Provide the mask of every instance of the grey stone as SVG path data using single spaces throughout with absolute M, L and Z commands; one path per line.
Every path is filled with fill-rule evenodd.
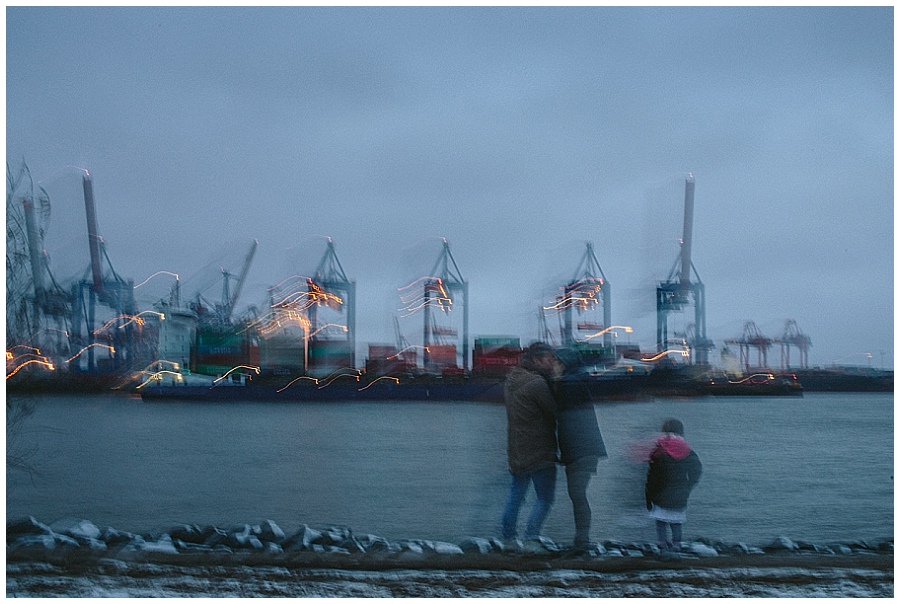
M 454 544 L 446 542 L 437 541 L 433 542 L 433 551 L 440 555 L 452 555 L 463 554 L 463 550 L 458 546 Z
M 265 546 L 266 551 L 271 554 L 280 554 L 284 552 L 282 546 L 277 543 L 271 542 L 267 542 Z
M 262 541 L 267 542 L 281 543 L 286 537 L 284 532 L 273 520 L 265 520 L 260 527 L 261 529 L 258 534 L 259 537 Z
M 795 551 L 799 550 L 799 546 L 794 542 L 788 538 L 783 536 L 776 539 L 768 546 L 762 549 L 766 551 Z
M 177 554 L 178 551 L 168 534 L 164 534 L 158 541 L 147 541 L 142 544 L 134 544 L 135 548 L 143 552 L 154 553 L 173 554 Z
M 459 544 L 460 550 L 465 553 L 477 553 L 486 554 L 491 552 L 493 548 L 491 541 L 487 539 L 474 537 L 469 537 Z
M 184 524 L 172 528 L 168 533 L 172 538 L 174 540 L 178 540 L 189 543 L 200 544 L 204 543 L 205 539 L 203 532 L 198 525 Z
M 138 540 L 143 541 L 143 537 L 132 533 L 117 530 L 111 527 L 107 527 L 102 533 L 101 538 L 107 545 L 109 547 L 115 547 L 127 544 Z
M 223 530 L 213 526 L 209 526 L 202 529 L 201 536 L 202 539 L 201 544 L 213 547 L 220 545 L 228 545 L 229 537 L 228 533 Z
M 53 551 L 59 546 L 63 545 L 78 549 L 79 545 L 73 538 L 57 534 L 42 534 L 40 535 L 24 535 L 17 538 L 8 545 L 11 550 L 30 550 Z
M 67 518 L 51 523 L 50 528 L 55 532 L 68 535 L 74 537 L 82 537 L 96 539 L 100 538 L 101 532 L 99 528 L 91 522 L 87 520 Z
M 685 545 L 684 549 L 700 557 L 716 557 L 719 555 L 716 549 L 706 544 L 698 542 L 686 544 Z
M 43 535 L 51 533 L 52 529 L 47 525 L 36 520 L 33 516 L 17 520 L 7 525 L 7 539 L 14 536 L 25 535 Z

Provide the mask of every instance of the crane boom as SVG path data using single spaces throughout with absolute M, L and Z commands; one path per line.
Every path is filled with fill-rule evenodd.
M 225 318 L 226 323 L 230 319 L 246 279 L 247 275 L 258 245 L 258 240 L 255 239 L 246 258 L 240 275 L 233 293 L 227 303 L 227 307 L 225 310 Z
M 690 279 L 692 244 L 692 233 L 694 206 L 694 179 L 692 174 L 688 174 L 685 184 L 684 216 L 681 261 L 681 279 L 680 281 L 682 290 L 687 290 L 690 285 Z

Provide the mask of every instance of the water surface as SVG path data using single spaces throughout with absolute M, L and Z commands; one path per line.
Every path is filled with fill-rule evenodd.
M 7 519 L 31 515 L 45 522 L 71 516 L 132 532 L 161 531 L 183 522 L 228 527 L 272 519 L 289 534 L 305 523 L 318 529 L 335 523 L 390 539 L 421 538 L 458 542 L 467 536 L 496 536 L 509 479 L 505 451 L 506 420 L 503 405 L 458 402 L 308 403 L 239 403 L 151 402 L 128 396 L 39 397 L 24 434 L 37 474 L 31 479 L 18 471 L 7 474 Z M 654 529 L 644 510 L 643 483 L 647 467 L 628 456 L 633 444 L 648 440 L 666 417 L 675 416 L 685 423 L 686 437 L 704 462 L 704 474 L 690 501 L 685 536 L 762 545 L 781 535 L 817 543 L 893 536 L 893 394 L 807 394 L 801 398 L 743 398 L 658 399 L 646 402 L 595 405 L 609 456 L 588 488 L 594 511 L 594 539 L 654 541 Z M 545 535 L 560 543 L 571 542 L 573 527 L 562 471 L 555 505 L 545 527 Z

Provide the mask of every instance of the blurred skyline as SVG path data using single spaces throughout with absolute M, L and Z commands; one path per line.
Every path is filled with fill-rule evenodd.
M 809 363 L 893 366 L 893 6 L 860 8 L 602 7 L 306 8 L 171 8 L 6 7 L 7 163 L 15 171 L 23 160 L 53 204 L 45 241 L 54 275 L 62 282 L 80 278 L 89 264 L 81 175 L 92 174 L 100 230 L 115 271 L 139 284 L 159 270 L 179 274 L 185 299 L 197 292 L 218 301 L 222 268 L 237 274 L 253 240 L 260 241 L 237 310 L 266 304 L 267 289 L 293 274 L 312 274 L 331 238 L 345 271 L 357 284 L 358 362 L 365 358 L 365 343 L 394 343 L 394 316 L 409 341 L 421 343 L 421 313 L 405 317 L 398 289 L 427 274 L 438 259 L 444 238 L 469 286 L 470 336 L 519 336 L 524 344 L 538 337 L 538 312 L 573 275 L 589 241 L 612 288 L 612 323 L 635 329 L 622 337 L 650 352 L 656 345 L 655 289 L 678 259 L 686 174 L 696 179 L 692 259 L 706 288 L 707 325 L 716 363 L 726 339 L 740 337 L 745 321 L 754 321 L 768 337 L 778 337 L 790 318 L 812 339 Z M 166 295 L 174 279 L 161 273 L 135 292 L 142 309 Z M 683 318 L 670 318 L 670 333 L 694 321 L 689 308 Z M 778 348 L 772 348 L 768 364 L 778 366 Z M 440 319 L 459 324 L 461 311 Z

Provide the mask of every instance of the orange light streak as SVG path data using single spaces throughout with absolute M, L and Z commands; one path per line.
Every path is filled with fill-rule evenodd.
M 130 320 L 123 324 L 119 326 L 120 329 L 124 327 L 133 322 L 137 322 L 141 326 L 145 324 L 144 320 L 140 318 L 141 315 L 146 314 L 154 314 L 158 316 L 162 322 L 165 320 L 165 315 L 162 313 L 150 310 L 145 310 L 135 315 L 130 317 Z
M 652 362 L 657 360 L 667 355 L 674 354 L 679 354 L 683 357 L 687 357 L 691 354 L 685 350 L 675 350 L 673 349 L 662 352 L 655 356 L 648 358 L 642 358 L 641 360 L 645 362 Z
M 323 330 L 329 327 L 336 327 L 341 329 L 347 333 L 348 329 L 346 326 L 338 324 L 328 323 L 310 333 L 308 337 L 312 337 L 316 335 Z
M 230 374 L 235 371 L 242 368 L 251 370 L 255 371 L 256 375 L 260 373 L 260 368 L 255 366 L 242 365 L 238 365 L 230 369 L 222 376 L 213 381 L 214 384 L 222 380 Z
M 398 385 L 400 381 L 398 378 L 390 376 L 381 376 L 371 382 L 363 388 L 358 389 L 360 392 L 370 387 L 377 382 L 381 380 L 393 380 Z
M 303 379 L 311 380 L 314 384 L 318 384 L 318 380 L 315 378 L 307 376 L 300 376 L 290 381 L 287 385 L 276 391 L 278 393 L 282 392 L 288 388 L 296 382 Z
M 406 347 L 399 351 L 395 354 L 387 357 L 388 360 L 394 359 L 400 357 L 405 352 L 412 349 L 420 348 L 427 352 L 431 352 L 430 351 L 429 347 L 418 345 L 411 345 Z
M 762 383 L 760 382 L 753 382 L 753 378 L 764 377 L 766 382 L 767 381 L 774 379 L 774 375 L 770 373 L 768 374 L 761 373 L 757 373 L 737 381 L 729 380 L 728 381 L 729 384 L 740 384 L 748 382 L 755 383 Z
M 17 355 L 11 356 L 13 357 L 8 356 L 7 360 L 14 361 L 20 360 L 24 359 L 28 357 L 36 357 L 37 360 L 45 362 L 50 362 L 50 359 L 43 355 L 28 352 Z
M 147 380 L 146 380 L 134 389 L 139 389 L 141 388 L 150 382 L 153 381 L 161 380 L 163 374 L 169 374 L 177 376 L 181 376 L 181 374 L 177 372 L 166 370 L 161 370 L 150 375 Z
M 90 348 L 95 347 L 101 347 L 106 348 L 111 352 L 109 353 L 115 354 L 115 350 L 113 346 L 97 343 L 93 343 L 83 348 L 77 353 L 65 361 L 67 364 L 82 354 Z
M 445 312 L 449 312 L 453 302 L 447 291 L 441 278 L 430 276 L 420 278 L 406 286 L 398 288 L 398 292 L 403 292 L 405 290 L 411 290 L 409 294 L 400 293 L 400 299 L 406 306 L 397 310 L 401 312 L 405 311 L 409 314 L 403 315 L 404 319 L 427 305 L 436 305 Z M 418 289 L 411 289 L 422 281 L 426 281 L 423 289 L 427 292 L 435 292 L 440 295 L 434 297 L 420 294 Z
M 17 348 L 25 348 L 31 350 L 34 354 L 39 355 L 41 354 L 40 349 L 22 344 L 12 346 L 8 351 L 8 355 Z
M 626 326 L 611 326 L 604 329 L 594 334 L 586 336 L 585 339 L 591 339 L 597 337 L 606 333 L 614 329 L 619 329 L 624 330 L 625 333 L 633 333 L 633 328 Z
M 358 383 L 360 379 L 359 374 L 355 375 L 351 373 L 343 373 L 333 376 L 328 382 L 321 386 L 319 386 L 319 389 L 325 388 L 333 383 L 333 382 L 342 377 L 353 377 Z
M 24 367 L 30 364 L 37 364 L 45 366 L 51 371 L 56 370 L 53 364 L 49 362 L 35 359 L 27 361 L 16 367 L 16 369 L 7 375 L 6 380 L 13 376 L 17 373 Z
M 176 362 L 169 361 L 164 359 L 157 359 L 145 367 L 140 373 L 146 373 L 151 371 L 154 365 L 161 364 L 167 364 L 171 366 L 176 371 L 180 369 L 180 364 Z

